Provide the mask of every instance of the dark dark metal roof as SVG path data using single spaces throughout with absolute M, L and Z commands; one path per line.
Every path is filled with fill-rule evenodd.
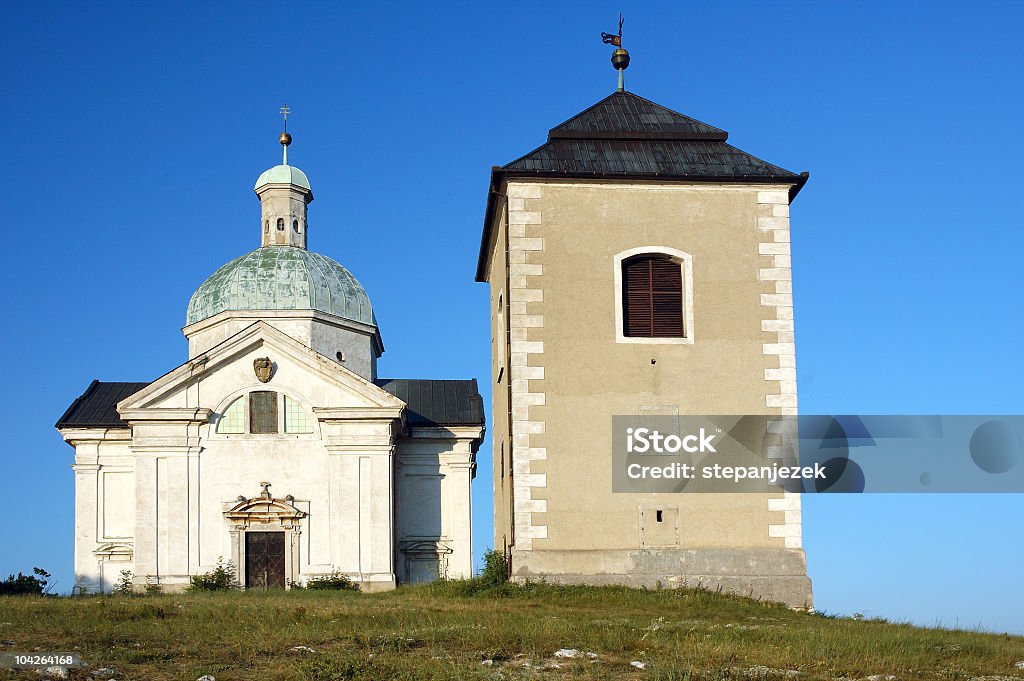
M 726 143 L 728 136 L 726 132 L 659 105 L 629 92 L 616 92 L 588 109 L 551 130 L 546 144 L 501 168 L 505 175 L 529 174 L 547 176 L 605 176 L 635 178 L 682 178 L 723 181 L 776 180 L 798 182 L 801 176 L 757 158 Z
M 476 281 L 484 281 L 496 193 L 500 191 L 503 179 L 512 177 L 617 179 L 692 182 L 748 183 L 790 183 L 790 201 L 794 198 L 809 177 L 807 173 L 794 173 L 749 154 L 727 143 L 728 133 L 628 92 L 616 92 L 577 115 L 551 129 L 544 145 L 504 166 L 493 168 L 477 270 Z
M 56 428 L 71 427 L 129 427 L 120 418 L 116 410 L 117 403 L 149 385 L 147 382 L 101 382 L 94 379 L 85 392 L 72 403 L 56 424 Z
M 475 379 L 462 380 L 380 379 L 375 382 L 383 389 L 407 403 L 406 415 L 408 424 L 416 426 L 432 425 L 451 426 L 463 425 L 472 426 L 484 426 L 483 402 Z M 149 385 L 144 382 L 101 382 L 95 379 L 82 395 L 75 400 L 56 424 L 56 428 L 73 427 L 129 427 L 120 418 L 116 410 L 117 403 Z
M 674 111 L 631 93 L 625 92 L 616 92 L 577 115 L 551 129 L 549 133 L 549 139 L 564 138 L 582 138 L 593 136 L 605 139 L 614 138 L 635 138 L 646 135 L 662 139 L 718 139 L 725 142 L 729 133 Z
M 485 422 L 482 399 L 479 393 L 476 380 L 382 379 L 377 379 L 376 384 L 388 392 L 402 400 L 408 405 L 406 410 L 407 424 L 414 426 L 483 426 Z
M 800 176 L 748 154 L 722 141 L 623 139 L 555 139 L 527 155 L 507 165 L 502 169 L 519 174 L 574 176 L 616 176 L 632 178 L 673 178 L 730 181 L 771 178 L 783 181 L 800 181 Z

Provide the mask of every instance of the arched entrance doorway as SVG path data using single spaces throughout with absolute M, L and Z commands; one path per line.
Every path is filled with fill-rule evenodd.
M 236 503 L 224 513 L 230 530 L 233 558 L 239 583 L 246 589 L 288 588 L 297 578 L 299 573 L 299 540 L 301 533 L 301 520 L 308 515 L 293 505 L 294 498 L 289 495 L 283 499 L 273 498 L 269 491 L 269 483 L 261 483 L 264 489 L 260 496 L 248 499 L 240 496 Z

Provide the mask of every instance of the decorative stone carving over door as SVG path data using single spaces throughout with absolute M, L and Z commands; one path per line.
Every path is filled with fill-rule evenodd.
M 287 587 L 299 577 L 301 520 L 308 515 L 294 506 L 294 498 L 290 495 L 282 499 L 272 497 L 269 491 L 270 483 L 260 483 L 265 488 L 259 496 L 252 498 L 241 496 L 234 502 L 226 503 L 224 514 L 231 535 L 232 555 L 238 581 L 242 586 L 260 588 Z M 250 573 L 248 562 L 251 557 L 260 562 Z M 279 565 L 283 559 L 283 576 Z M 283 538 L 283 556 L 281 547 Z

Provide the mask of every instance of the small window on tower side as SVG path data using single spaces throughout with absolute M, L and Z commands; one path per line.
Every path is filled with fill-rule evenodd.
M 299 224 L 297 220 L 293 220 L 293 225 L 292 223 L 293 231 L 296 233 L 300 232 L 299 231 Z
M 622 332 L 625 337 L 667 338 L 685 338 L 683 300 L 683 281 L 681 264 L 668 256 L 644 254 L 625 260 L 622 264 L 622 295 L 623 325 Z
M 285 223 L 283 218 L 278 218 L 277 221 L 277 230 L 282 231 L 285 229 Z
M 269 233 L 269 220 L 266 220 L 265 223 L 264 231 L 265 233 Z
M 278 432 L 278 398 L 276 392 L 268 391 L 254 391 L 249 394 L 249 432 L 253 434 L 272 434 Z

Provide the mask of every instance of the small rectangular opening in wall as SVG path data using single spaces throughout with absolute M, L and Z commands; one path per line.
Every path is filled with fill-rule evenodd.
M 663 507 L 640 507 L 640 548 L 665 548 L 676 547 L 680 546 L 679 529 L 679 507 L 665 506 Z

